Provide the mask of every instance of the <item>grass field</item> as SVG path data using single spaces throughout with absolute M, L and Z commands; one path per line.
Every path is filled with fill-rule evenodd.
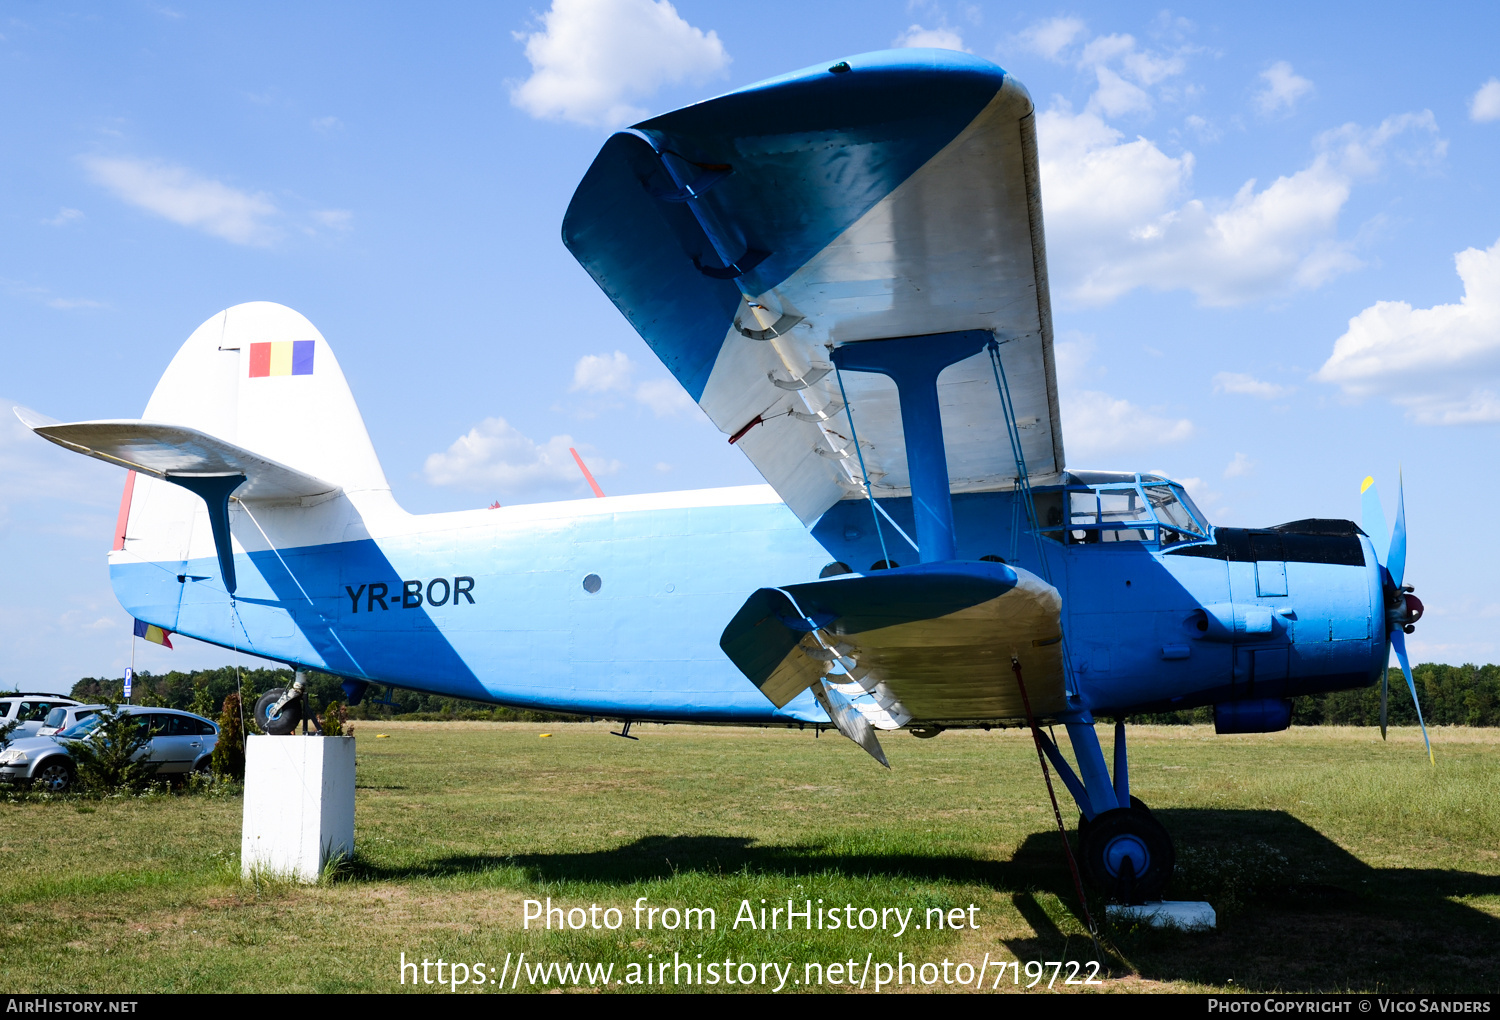
M 754 991 L 778 985 L 763 962 L 788 967 L 783 991 L 806 990 L 807 964 L 822 964 L 822 989 L 873 986 L 880 963 L 936 964 L 907 974 L 904 987 L 961 990 L 938 977 L 946 958 L 949 977 L 996 983 L 995 960 L 1033 962 L 1092 958 L 1030 740 L 1021 731 L 883 737 L 894 768 L 887 773 L 845 739 L 803 731 L 638 726 L 639 742 L 610 737 L 604 724 L 360 723 L 355 861 L 317 886 L 238 880 L 239 797 L 160 796 L 129 800 L 64 799 L 0 804 L 0 921 L 8 938 L 0 962 L 0 990 L 15 992 L 316 991 L 401 990 L 400 957 L 493 965 L 491 983 L 458 990 L 495 991 L 503 965 L 515 981 L 515 962 L 615 964 L 611 981 L 628 980 L 628 964 L 725 962 L 756 964 Z M 1103 931 L 1109 976 L 1088 990 L 1493 991 L 1500 977 L 1500 730 L 1437 731 L 1438 768 L 1429 767 L 1416 731 L 1396 730 L 1386 745 L 1372 729 L 1304 728 L 1258 737 L 1216 737 L 1204 727 L 1136 727 L 1132 732 L 1133 787 L 1177 839 L 1181 897 L 1206 896 L 1221 912 L 1217 932 Z M 799 904 L 912 911 L 908 930 L 835 930 L 732 928 L 742 900 L 782 907 L 790 897 Z M 619 930 L 523 930 L 523 901 L 548 898 L 561 907 L 620 908 Z M 713 907 L 714 930 L 635 929 L 631 907 L 644 895 L 647 907 Z M 961 909 L 963 929 L 918 929 L 930 908 Z M 735 990 L 722 983 L 680 990 Z M 999 987 L 1017 988 L 1009 968 Z

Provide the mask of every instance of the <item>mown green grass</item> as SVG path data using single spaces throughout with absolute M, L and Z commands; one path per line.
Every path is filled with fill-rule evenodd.
M 239 798 L 176 797 L 0 803 L 0 922 L 9 939 L 0 960 L 0 989 L 17 992 L 401 990 L 399 956 L 502 966 L 510 958 L 616 964 L 672 959 L 792 963 L 787 991 L 809 962 L 876 961 L 1086 960 L 1093 957 L 1029 738 L 1023 732 L 949 732 L 934 740 L 889 735 L 890 773 L 841 738 L 804 731 L 642 726 L 638 743 L 609 736 L 605 724 L 365 723 L 358 725 L 357 858 L 317 887 L 238 879 Z M 1215 934 L 1104 930 L 1108 989 L 1482 991 L 1500 984 L 1493 948 L 1500 939 L 1500 732 L 1451 728 L 1436 733 L 1438 768 L 1429 767 L 1417 733 L 1317 727 L 1257 737 L 1216 737 L 1204 727 L 1141 727 L 1132 731 L 1133 787 L 1174 835 L 1185 862 L 1176 896 L 1207 895 L 1222 912 Z M 977 931 L 762 931 L 731 927 L 741 899 L 784 906 L 787 898 L 882 908 L 979 907 Z M 619 931 L 522 930 L 523 900 L 551 898 L 556 906 L 618 906 L 627 920 Z M 715 931 L 635 931 L 629 908 L 642 895 L 649 905 L 715 908 Z

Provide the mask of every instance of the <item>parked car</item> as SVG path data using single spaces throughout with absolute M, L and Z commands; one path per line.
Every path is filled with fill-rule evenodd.
M 34 736 L 53 736 L 72 727 L 105 707 L 102 703 L 92 705 L 60 705 L 51 709 Z
M 180 710 L 123 705 L 120 713 L 133 717 L 149 736 L 148 744 L 136 753 L 157 763 L 159 776 L 181 775 L 193 771 L 206 771 L 218 734 L 218 728 L 211 720 Z M 72 741 L 88 740 L 101 721 L 101 715 L 96 712 L 73 726 L 53 736 L 35 736 L 14 740 L 0 754 L 0 781 L 38 786 L 53 792 L 64 792 L 74 784 L 76 772 L 68 747 Z
M 78 705 L 76 700 L 62 695 L 39 693 L 12 693 L 0 697 L 0 727 L 12 722 L 19 723 L 11 733 L 11 739 L 36 735 L 46 717 L 55 707 Z

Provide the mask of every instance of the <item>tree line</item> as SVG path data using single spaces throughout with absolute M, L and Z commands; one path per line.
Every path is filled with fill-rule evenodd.
M 136 675 L 133 703 L 189 710 L 216 720 L 229 693 L 240 690 L 247 711 L 264 691 L 290 685 L 294 675 L 289 669 L 216 669 L 155 675 L 145 672 Z M 1413 669 L 1425 721 L 1430 725 L 1500 726 L 1500 665 L 1453 665 L 1426 663 Z M 462 719 L 508 721 L 563 721 L 580 717 L 515 709 L 371 684 L 362 703 L 347 710 L 349 720 L 396 718 L 415 720 Z M 1293 719 L 1295 725 L 1379 725 L 1379 685 L 1367 688 L 1296 698 Z M 1390 670 L 1389 720 L 1392 725 L 1416 725 L 1417 718 L 1403 674 L 1397 669 Z M 70 696 L 82 702 L 123 701 L 122 680 L 110 678 L 83 678 L 74 685 Z M 346 702 L 340 678 L 317 672 L 307 673 L 311 703 L 320 715 L 331 702 Z M 1163 723 L 1212 722 L 1212 707 L 1139 716 L 1136 721 Z
M 245 709 L 247 726 L 255 732 L 250 710 L 265 691 L 290 686 L 294 678 L 293 670 L 272 668 L 243 669 L 229 666 L 211 670 L 179 671 L 157 674 L 144 671 L 135 674 L 131 702 L 138 705 L 183 709 L 217 721 L 227 695 L 239 692 Z M 574 716 L 515 709 L 371 684 L 359 705 L 346 708 L 348 720 L 373 720 L 396 717 L 415 721 L 457 719 L 507 721 L 564 721 Z M 331 703 L 347 704 L 341 678 L 314 671 L 306 671 L 309 700 L 315 712 L 321 716 Z M 86 677 L 74 684 L 69 696 L 83 703 L 123 702 L 123 679 Z

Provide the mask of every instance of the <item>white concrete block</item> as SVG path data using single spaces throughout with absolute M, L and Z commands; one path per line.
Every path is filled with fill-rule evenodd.
M 1107 918 L 1112 922 L 1144 923 L 1154 927 L 1173 928 L 1189 931 L 1202 931 L 1213 930 L 1216 926 L 1216 913 L 1209 903 L 1200 901 L 1157 901 L 1133 906 L 1109 905 L 1106 910 Z
M 329 861 L 350 855 L 354 848 L 355 738 L 306 735 L 269 736 L 252 734 L 247 741 L 242 845 L 242 874 L 248 876 L 254 871 L 311 882 L 316 881 Z

